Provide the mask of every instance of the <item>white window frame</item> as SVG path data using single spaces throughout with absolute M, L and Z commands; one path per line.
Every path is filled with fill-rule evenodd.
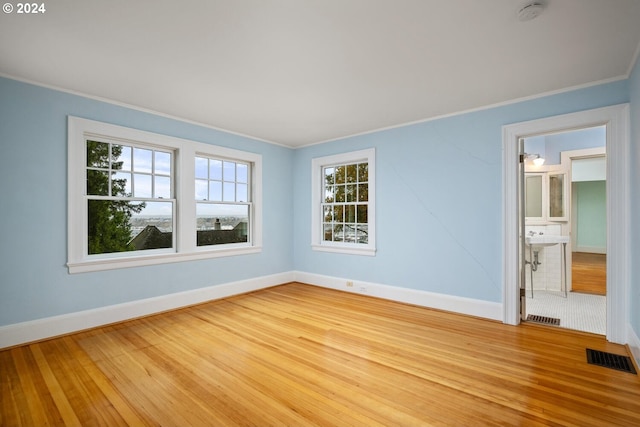
M 68 269 L 70 274 L 86 272 L 162 264 L 170 262 L 189 261 L 262 252 L 262 155 L 173 137 L 76 117 L 68 116 Z M 111 254 L 88 255 L 86 185 L 86 140 L 93 138 L 120 141 L 124 144 L 145 145 L 173 151 L 174 173 L 173 179 L 175 204 L 174 221 L 174 247 L 170 250 L 150 250 Z M 196 155 L 234 160 L 250 164 L 250 194 L 251 202 L 249 232 L 251 237 L 249 242 L 198 247 L 196 239 L 195 160 Z
M 207 197 L 206 201 L 195 199 L 196 212 L 197 214 L 197 205 L 200 203 L 226 205 L 244 205 L 248 206 L 249 220 L 249 231 L 248 229 L 249 242 L 252 242 L 251 235 L 252 229 L 250 226 L 253 220 L 253 206 L 251 190 L 253 183 L 253 178 L 251 172 L 253 168 L 249 162 L 243 161 L 237 158 L 229 158 L 218 156 L 213 157 L 211 154 L 197 152 L 195 157 L 204 158 L 211 160 L 229 161 L 238 164 L 244 164 L 248 166 L 249 172 L 247 179 L 248 193 L 248 200 L 242 202 L 234 201 L 233 202 L 221 200 L 209 200 Z M 217 245 L 206 245 L 198 246 L 196 241 L 196 250 L 209 250 L 218 246 L 224 246 L 228 248 L 235 246 L 247 246 L 248 243 L 229 243 Z M 234 188 L 237 183 L 234 176 Z M 230 182 L 222 179 L 221 183 Z M 194 182 L 196 180 L 194 172 Z M 207 179 L 208 182 L 213 180 Z M 224 185 L 223 187 L 223 195 L 224 193 Z
M 313 250 L 358 255 L 375 256 L 376 250 L 375 213 L 376 209 L 375 200 L 375 148 L 368 149 L 322 157 L 312 159 L 312 216 L 311 245 Z M 322 206 L 324 191 L 323 167 L 344 164 L 351 164 L 360 162 L 368 162 L 368 243 L 327 242 L 322 239 Z

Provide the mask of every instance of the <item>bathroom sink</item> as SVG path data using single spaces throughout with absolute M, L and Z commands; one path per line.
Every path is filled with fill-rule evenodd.
M 526 244 L 531 246 L 534 248 L 539 247 L 537 248 L 552 246 L 561 243 L 568 243 L 570 240 L 569 236 L 553 235 L 526 235 L 525 240 Z

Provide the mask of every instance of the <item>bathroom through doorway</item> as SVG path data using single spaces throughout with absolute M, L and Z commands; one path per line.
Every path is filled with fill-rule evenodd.
M 520 141 L 532 136 L 553 134 L 605 125 L 606 131 L 606 257 L 606 339 L 611 342 L 623 344 L 628 340 L 626 325 L 629 317 L 626 301 L 629 287 L 630 267 L 627 257 L 629 245 L 629 170 L 628 161 L 629 143 L 629 104 L 611 106 L 528 121 L 503 126 L 503 283 L 503 321 L 507 324 L 518 325 L 526 313 L 526 270 L 522 266 L 526 267 L 524 233 L 520 226 L 520 214 L 523 204 L 520 175 Z
M 524 321 L 604 335 L 606 334 L 606 220 L 606 126 L 597 126 L 554 133 L 530 136 L 522 140 L 522 176 L 524 198 L 523 213 L 525 241 L 523 267 L 526 293 Z

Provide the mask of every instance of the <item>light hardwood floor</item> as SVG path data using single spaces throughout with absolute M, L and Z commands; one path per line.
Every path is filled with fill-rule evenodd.
M 575 252 L 572 255 L 572 291 L 575 292 L 587 293 L 599 295 L 606 295 L 606 255 L 602 254 L 598 254 Z
M 357 295 L 294 283 L 0 352 L 0 425 L 13 426 L 67 425 L 270 426 L 322 426 L 527 425 L 640 426 L 640 377 L 586 363 L 585 347 L 627 355 L 625 347 L 608 343 L 599 336 L 531 325 L 514 326 Z

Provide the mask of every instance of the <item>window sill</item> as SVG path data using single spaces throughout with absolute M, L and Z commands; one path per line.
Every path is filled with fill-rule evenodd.
M 242 247 L 184 253 L 177 253 L 135 256 L 126 258 L 116 258 L 87 260 L 66 263 L 70 274 L 101 271 L 154 265 L 179 262 L 199 260 L 241 255 L 259 253 L 263 250 L 261 246 L 253 246 L 249 247 Z
M 322 244 L 324 245 L 313 244 L 311 248 L 315 251 L 338 253 L 355 255 L 374 256 L 376 255 L 376 249 L 368 247 L 364 248 L 360 248 L 351 246 L 336 245 L 332 245 Z

